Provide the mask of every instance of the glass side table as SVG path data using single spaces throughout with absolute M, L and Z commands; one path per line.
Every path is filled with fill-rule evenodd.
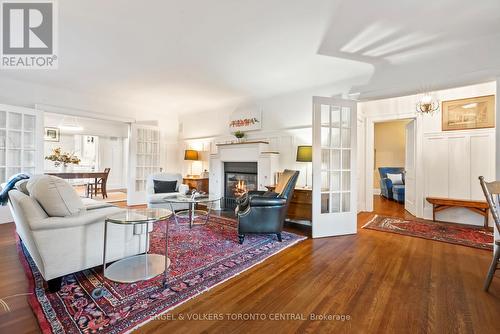
M 138 281 L 150 279 L 163 273 L 164 275 L 163 285 L 167 287 L 168 270 L 170 263 L 168 256 L 168 223 L 165 224 L 165 255 L 148 253 L 149 239 L 149 225 L 153 224 L 166 220 L 171 217 L 172 213 L 170 210 L 157 208 L 158 209 L 126 209 L 119 213 L 108 216 L 105 220 L 104 240 L 103 263 L 103 271 L 104 277 L 112 281 L 123 283 L 133 283 Z M 142 225 L 146 225 L 145 240 L 145 251 L 144 253 L 131 256 L 118 260 L 106 267 L 107 238 L 108 230 L 108 224 L 131 225 L 129 226 Z
M 212 207 L 214 203 L 221 200 L 221 196 L 217 196 L 213 194 L 206 194 L 208 195 L 192 196 L 182 195 L 170 196 L 166 196 L 164 199 L 165 202 L 170 204 L 175 220 L 176 224 L 179 224 L 178 219 L 188 219 L 190 229 L 194 225 L 201 225 L 206 224 L 209 220 Z M 173 203 L 185 203 L 189 204 L 189 208 L 186 210 L 182 210 L 175 212 L 173 209 Z M 206 205 L 207 209 L 206 210 L 196 209 L 196 204 L 202 204 Z M 195 219 L 199 218 L 203 216 L 204 221 L 195 222 Z

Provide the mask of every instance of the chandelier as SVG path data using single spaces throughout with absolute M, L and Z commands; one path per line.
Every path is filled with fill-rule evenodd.
M 436 97 L 429 93 L 424 93 L 421 98 L 419 102 L 417 102 L 416 107 L 417 112 L 419 112 L 423 114 L 431 114 L 439 110 L 440 104 L 439 100 Z

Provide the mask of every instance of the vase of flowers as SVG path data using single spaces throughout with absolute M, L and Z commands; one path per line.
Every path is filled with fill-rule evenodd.
M 78 165 L 81 161 L 74 153 L 62 152 L 61 148 L 59 147 L 53 149 L 51 154 L 50 155 L 45 157 L 46 160 L 52 161 L 54 162 L 54 166 L 59 168 L 61 172 L 66 172 L 67 170 L 68 165 L 71 164 Z
M 237 138 L 237 142 L 239 143 L 244 141 L 245 133 L 241 131 L 237 130 L 239 131 L 234 132 L 233 135 Z

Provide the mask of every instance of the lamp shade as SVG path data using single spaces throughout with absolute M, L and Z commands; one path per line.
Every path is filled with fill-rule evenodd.
M 184 160 L 198 160 L 198 151 L 194 150 L 185 150 Z
M 312 162 L 312 146 L 298 146 L 297 148 L 297 152 L 296 161 L 299 162 Z

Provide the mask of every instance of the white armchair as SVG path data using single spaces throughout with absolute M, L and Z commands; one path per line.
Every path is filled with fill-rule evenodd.
M 181 174 L 177 173 L 156 173 L 148 176 L 146 184 L 147 202 L 148 208 L 165 208 L 170 210 L 172 209 L 176 211 L 179 210 L 185 210 L 189 208 L 189 204 L 179 203 L 171 204 L 164 201 L 166 197 L 176 196 L 180 194 L 186 194 L 189 190 L 189 186 L 182 183 L 183 179 Z M 177 185 L 176 192 L 168 193 L 155 193 L 154 186 L 154 180 L 163 181 L 177 181 Z
M 40 203 L 24 189 L 19 188 L 9 192 L 9 204 L 16 226 L 16 231 L 43 277 L 48 282 L 50 291 L 57 291 L 60 287 L 62 276 L 101 265 L 103 260 L 104 230 L 104 221 L 107 216 L 120 212 L 122 209 L 92 200 L 88 200 L 83 203 L 84 209 L 76 214 L 58 217 L 50 217 L 42 207 Z M 133 226 L 110 224 L 108 228 L 106 260 L 110 262 L 129 256 L 144 252 L 147 248 L 143 231 L 135 232 Z

